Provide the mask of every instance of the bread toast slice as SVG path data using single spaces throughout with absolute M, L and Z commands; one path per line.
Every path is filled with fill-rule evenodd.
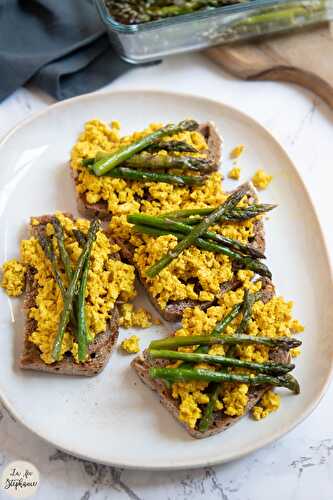
M 200 432 L 199 430 L 190 428 L 187 424 L 179 420 L 178 416 L 179 412 L 179 401 L 173 398 L 170 393 L 170 390 L 162 380 L 158 379 L 152 379 L 149 375 L 149 368 L 156 366 L 165 366 L 171 362 L 167 360 L 158 360 L 149 358 L 147 351 L 144 351 L 142 355 L 138 356 L 130 363 L 143 383 L 152 389 L 158 395 L 160 403 L 166 408 L 187 431 L 193 437 L 198 439 L 212 436 L 225 430 L 234 424 L 249 412 L 256 404 L 267 390 L 271 389 L 270 385 L 254 386 L 249 388 L 248 396 L 249 398 L 244 415 L 235 417 L 229 416 L 220 411 L 215 411 L 213 415 L 213 420 L 208 430 L 204 432 Z M 291 357 L 287 351 L 280 349 L 272 349 L 270 355 L 270 360 L 281 363 L 288 363 Z M 262 279 L 263 302 L 267 302 L 274 296 L 275 292 L 272 282 L 266 278 Z
M 208 146 L 207 155 L 208 159 L 212 162 L 213 170 L 217 170 L 221 160 L 221 150 L 222 140 L 219 135 L 214 124 L 211 122 L 207 122 L 199 125 L 199 131 L 204 137 Z M 77 205 L 79 213 L 85 217 L 89 218 L 96 217 L 96 216 L 103 220 L 111 220 L 112 214 L 108 209 L 106 201 L 102 200 L 93 204 L 87 202 L 85 193 L 79 193 L 75 189 L 76 193 Z M 77 181 L 77 172 L 71 168 L 71 174 L 75 185 Z
M 161 308 L 152 294 L 151 294 L 147 285 L 147 281 L 137 269 L 137 272 L 139 279 L 144 287 L 151 302 L 166 321 L 175 322 L 180 320 L 185 309 L 189 307 L 193 307 L 197 306 L 204 310 L 214 304 L 215 300 L 204 302 L 190 299 L 178 301 L 170 301 L 164 309 Z M 254 236 L 249 243 L 253 246 L 252 247 L 264 253 L 265 249 L 265 234 L 262 219 L 256 219 L 254 223 Z M 133 265 L 134 265 L 133 259 L 135 247 L 128 242 L 124 242 L 120 239 L 116 237 L 115 241 L 121 248 L 120 252 L 123 259 Z M 248 196 L 249 203 L 254 203 L 258 201 L 256 193 L 251 183 L 247 182 L 237 188 L 237 190 L 245 188 Z M 241 284 L 236 277 L 231 280 L 221 284 L 221 294 L 236 288 Z
M 26 278 L 26 289 L 24 303 L 24 309 L 26 313 L 26 321 L 25 326 L 23 351 L 19 363 L 20 368 L 66 375 L 94 376 L 101 372 L 106 365 L 109 359 L 113 348 L 117 340 L 119 331 L 119 315 L 117 305 L 115 305 L 106 331 L 98 334 L 89 346 L 90 359 L 83 363 L 76 363 L 71 355 L 65 356 L 63 360 L 50 364 L 44 363 L 40 356 L 40 352 L 37 346 L 29 340 L 29 336 L 35 329 L 35 320 L 28 317 L 28 311 L 36 305 L 36 298 L 38 290 L 38 285 L 34 279 L 35 269 L 29 266 Z M 38 228 L 45 226 L 50 222 L 53 216 L 49 215 L 45 215 L 38 217 L 33 217 L 39 221 Z M 36 235 L 36 226 L 31 225 L 31 234 Z M 70 214 L 64 214 L 68 217 L 74 219 Z M 115 258 L 121 258 L 115 254 Z

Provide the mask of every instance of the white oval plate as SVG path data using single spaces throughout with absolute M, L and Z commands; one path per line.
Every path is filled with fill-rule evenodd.
M 199 97 L 150 91 L 95 94 L 73 99 L 53 106 L 19 126 L 6 137 L 0 148 L 0 223 L 1 231 L 0 262 L 17 256 L 20 239 L 26 235 L 26 224 L 30 216 L 61 210 L 76 212 L 73 186 L 67 169 L 70 151 L 86 120 L 97 117 L 107 121 L 119 118 L 126 133 L 142 128 L 152 121 L 177 121 L 190 116 L 200 121 L 213 120 L 225 139 L 224 168 L 230 167 L 229 150 L 240 142 L 246 145 L 246 152 L 239 162 L 242 167 L 242 179 L 248 179 L 258 167 L 264 167 L 275 177 L 270 187 L 262 196 L 263 201 L 280 204 L 267 221 L 267 256 L 278 292 L 287 298 L 295 300 L 295 314 L 306 326 L 302 356 L 297 361 L 296 374 L 303 390 L 298 398 L 284 391 L 280 410 L 258 424 L 247 417 L 223 434 L 203 440 L 193 440 L 159 403 L 157 397 L 139 381 L 129 364 L 131 358 L 116 351 L 102 374 L 90 379 L 50 375 L 20 370 L 16 365 L 23 333 L 23 318 L 20 299 L 10 300 L 0 291 L 0 397 L 14 416 L 34 433 L 67 452 L 105 464 L 144 469 L 171 469 L 196 467 L 225 462 L 245 455 L 277 439 L 294 427 L 312 411 L 325 391 L 332 369 L 333 347 L 331 331 L 332 319 L 332 282 L 330 265 L 319 224 L 308 194 L 292 163 L 282 148 L 266 130 L 252 119 L 233 108 Z M 173 329 L 171 323 L 140 332 L 143 347 L 157 335 L 162 336 Z M 146 300 L 141 289 L 140 300 Z M 123 330 L 120 338 L 130 333 Z

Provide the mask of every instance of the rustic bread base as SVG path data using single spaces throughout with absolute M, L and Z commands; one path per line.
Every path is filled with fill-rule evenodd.
M 28 369 L 58 374 L 67 375 L 93 376 L 101 372 L 106 365 L 110 357 L 113 347 L 117 340 L 118 336 L 119 315 L 117 305 L 115 305 L 106 331 L 97 335 L 94 340 L 89 346 L 90 359 L 84 363 L 75 363 L 71 355 L 58 362 L 47 364 L 42 361 L 40 357 L 40 352 L 37 346 L 32 343 L 29 339 L 30 334 L 35 330 L 35 320 L 28 318 L 28 312 L 30 308 L 35 306 L 35 301 L 38 290 L 38 286 L 34 278 L 34 269 L 30 268 L 27 273 L 26 290 L 24 304 L 24 308 L 26 312 L 26 319 L 24 345 L 23 352 L 21 356 L 19 364 L 22 369 Z M 50 221 L 52 216 L 47 215 L 35 218 L 44 226 Z M 35 226 L 31 226 L 32 233 L 36 232 Z M 66 216 L 73 218 L 70 214 L 66 214 Z

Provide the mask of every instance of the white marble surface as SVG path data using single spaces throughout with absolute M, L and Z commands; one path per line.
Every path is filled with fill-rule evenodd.
M 34 462 L 41 474 L 40 488 L 35 498 L 39 500 L 104 500 L 108 499 L 181 500 L 214 499 L 229 500 L 314 500 L 320 496 L 321 500 L 333 500 L 333 387 L 331 386 L 318 408 L 305 422 L 280 441 L 241 460 L 226 465 L 190 471 L 170 472 L 152 472 L 128 471 L 86 462 L 62 453 L 33 435 L 13 419 L 0 404 L 0 473 L 9 461 L 22 459 Z M 333 143 L 333 112 L 315 96 L 292 85 L 267 82 L 241 82 L 224 73 L 216 66 L 200 55 L 171 57 L 161 65 L 132 71 L 103 90 L 126 88 L 148 88 L 174 90 L 204 95 L 238 107 L 255 118 L 270 130 L 289 152 L 310 191 L 322 223 L 329 248 L 333 248 L 333 228 L 331 202 Z M 0 138 L 16 124 L 33 112 L 40 110 L 51 104 L 52 99 L 29 87 L 18 91 L 0 105 Z M 1 492 L 0 498 L 6 498 Z

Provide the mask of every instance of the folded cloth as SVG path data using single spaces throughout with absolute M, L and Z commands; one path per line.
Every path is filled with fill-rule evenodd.
M 32 81 L 45 91 L 59 100 L 92 91 L 105 85 L 129 69 L 131 65 L 120 59 L 110 45 L 102 23 L 99 18 L 92 0 L 0 0 L 0 102 L 6 97 L 28 81 Z

